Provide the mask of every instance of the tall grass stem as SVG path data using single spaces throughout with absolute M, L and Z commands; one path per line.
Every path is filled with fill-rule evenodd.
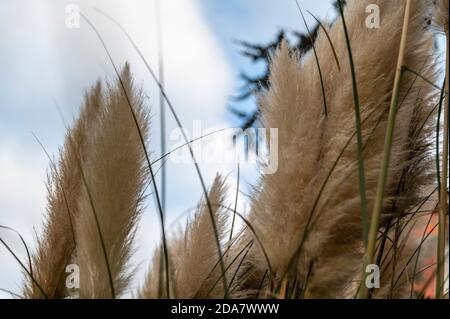
M 342 20 L 349 57 L 349 61 L 351 72 L 354 104 L 355 110 L 355 121 L 357 144 L 358 167 L 359 181 L 359 192 L 361 207 L 362 238 L 365 245 L 367 248 L 368 240 L 368 214 L 366 194 L 365 175 L 365 170 L 363 149 L 362 126 L 361 121 L 360 106 L 356 75 L 351 45 L 348 32 L 341 0 L 338 0 L 339 9 Z
M 438 240 L 437 262 L 436 285 L 436 298 L 441 299 L 443 295 L 445 271 L 445 263 L 443 262 L 445 259 L 446 233 L 446 215 L 448 211 L 447 194 L 448 163 L 449 123 L 449 102 L 448 93 L 445 96 L 443 138 L 442 161 L 442 166 L 439 196 L 439 217 Z M 446 68 L 445 91 L 449 92 L 449 32 L 447 29 L 446 34 Z
M 399 99 L 404 60 L 406 49 L 407 38 L 411 8 L 411 0 L 406 0 L 404 18 L 399 52 L 392 96 L 383 151 L 383 155 L 377 188 L 374 206 L 372 214 L 367 248 L 365 256 L 363 272 L 364 273 L 362 285 L 358 297 L 361 299 L 367 299 L 369 296 L 369 290 L 364 284 L 367 273 L 365 271 L 367 265 L 373 264 L 375 255 L 375 249 L 381 213 L 383 206 L 384 195 L 388 171 L 393 140 L 397 108 Z

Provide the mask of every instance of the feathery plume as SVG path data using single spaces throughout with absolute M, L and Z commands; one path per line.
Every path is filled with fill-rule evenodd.
M 319 31 L 316 48 L 324 77 L 324 85 L 328 103 L 328 116 L 321 110 L 322 92 L 314 58 L 310 53 L 300 61 L 295 53 L 289 51 L 287 44 L 283 43 L 272 62 L 270 88 L 260 101 L 263 119 L 266 127 L 278 127 L 279 147 L 279 168 L 275 174 L 263 176 L 253 199 L 249 219 L 263 243 L 278 279 L 286 275 L 288 282 L 295 282 L 302 287 L 305 298 L 341 297 L 351 283 L 354 273 L 360 271 L 364 249 L 362 239 L 356 146 L 354 135 L 355 127 L 351 78 L 346 45 L 341 20 L 339 20 L 328 30 L 342 69 L 337 68 L 328 40 L 323 32 Z M 367 197 L 369 212 L 373 204 L 379 172 L 390 98 L 395 71 L 403 18 L 404 2 L 379 0 L 375 1 L 347 1 L 345 15 L 354 56 L 362 119 Z M 429 170 L 427 130 L 415 131 L 416 124 L 424 121 L 432 106 L 433 89 L 426 82 L 406 71 L 402 79 L 401 102 L 399 106 L 382 219 L 384 226 L 390 219 L 402 216 L 409 207 L 416 204 L 421 195 L 420 181 L 427 182 Z M 413 1 L 405 64 L 411 69 L 420 70 L 422 75 L 429 78 L 433 76 L 431 51 L 433 35 L 425 30 L 424 13 L 429 7 L 429 1 Z M 253 286 L 266 270 L 262 253 L 255 245 L 248 259 L 254 268 L 254 283 L 245 285 Z M 375 4 L 382 8 L 382 19 L 379 28 L 371 29 L 366 24 L 366 6 Z M 400 182 L 405 179 L 405 171 L 411 182 L 405 188 Z M 421 104 L 415 103 L 419 94 L 424 98 Z M 412 146 L 411 136 L 416 137 Z M 325 189 L 320 189 L 326 181 Z
M 62 298 L 66 295 L 64 283 L 65 268 L 71 259 L 75 244 L 73 221 L 78 211 L 76 204 L 80 192 L 81 178 L 77 163 L 77 157 L 86 157 L 87 140 L 90 135 L 99 112 L 103 108 L 102 87 L 98 81 L 85 95 L 84 103 L 78 119 L 72 129 L 67 133 L 63 149 L 60 150 L 58 166 L 53 163 L 48 175 L 47 188 L 48 192 L 47 199 L 47 215 L 43 233 L 38 240 L 37 250 L 33 257 L 33 263 L 34 277 L 49 298 Z M 43 295 L 27 274 L 24 290 L 24 296 L 28 298 L 42 298 Z
M 186 228 L 183 232 L 170 240 L 169 245 L 173 281 L 172 284 L 176 298 L 213 297 L 222 298 L 224 290 L 222 283 L 218 278 L 222 275 L 218 263 L 218 259 L 217 250 L 213 228 L 207 204 L 204 198 L 199 204 L 196 212 L 192 219 L 188 219 Z M 219 240 L 223 241 L 225 237 L 225 228 L 227 219 L 224 213 L 224 198 L 226 191 L 224 179 L 217 175 L 209 192 L 208 196 L 213 212 L 219 235 Z M 159 278 L 161 269 L 160 256 L 160 250 L 157 250 L 154 254 L 151 268 L 144 284 L 138 294 L 140 298 L 157 298 L 160 285 Z M 161 297 L 165 298 L 164 294 Z
M 141 299 L 150 299 L 167 298 L 167 295 L 162 295 L 167 293 L 161 289 L 162 285 L 160 278 L 163 280 L 164 276 L 164 272 L 167 268 L 162 267 L 161 251 L 161 248 L 158 248 L 154 251 L 152 259 L 150 263 L 150 268 L 145 278 L 143 285 L 139 289 L 137 293 L 137 297 Z M 169 253 L 173 250 L 169 249 Z M 170 240 L 168 244 L 170 247 Z
M 90 137 L 86 156 L 80 164 L 85 179 L 78 202 L 78 213 L 76 217 L 75 228 L 77 239 L 76 257 L 80 270 L 80 298 L 109 298 L 122 295 L 129 283 L 131 276 L 126 270 L 132 251 L 132 243 L 136 224 L 142 211 L 143 189 L 147 176 L 143 148 L 127 99 L 128 98 L 136 116 L 139 127 L 145 139 L 148 134 L 148 114 L 144 107 L 143 93 L 134 87 L 128 63 L 121 73 L 121 80 L 124 85 L 124 90 L 120 83 L 110 86 L 104 96 L 104 107 L 99 115 L 95 128 Z
M 183 238 L 181 250 L 174 261 L 176 289 L 179 298 L 192 298 L 197 295 L 205 297 L 213 286 L 218 277 L 222 275 L 220 271 L 220 267 L 216 266 L 212 272 L 214 266 L 218 261 L 217 248 L 216 248 L 212 223 L 206 202 L 205 200 L 200 204 L 198 210 L 192 221 L 189 221 Z M 224 241 L 225 227 L 227 219 L 223 208 L 225 192 L 225 187 L 224 180 L 217 174 L 208 195 L 213 211 L 214 220 L 217 227 L 220 241 Z M 224 289 L 221 280 L 213 290 L 212 295 L 217 296 L 217 293 L 223 293 Z

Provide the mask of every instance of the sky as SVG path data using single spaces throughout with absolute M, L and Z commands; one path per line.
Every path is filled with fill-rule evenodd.
M 196 120 L 205 129 L 235 127 L 240 123 L 226 110 L 231 98 L 241 85 L 239 75 L 242 70 L 254 74 L 262 70 L 262 65 L 254 65 L 240 54 L 235 40 L 244 40 L 257 43 L 270 42 L 279 29 L 304 30 L 295 3 L 290 0 L 232 0 L 224 1 L 202 0 L 165 0 L 160 3 L 162 38 L 162 47 L 158 47 L 156 27 L 156 0 L 32 0 L 0 0 L 0 145 L 0 225 L 12 227 L 21 233 L 32 249 L 37 235 L 41 232 L 46 210 L 46 194 L 45 183 L 49 162 L 33 135 L 37 135 L 49 153 L 56 156 L 63 143 L 67 125 L 71 124 L 77 115 L 84 91 L 98 79 L 114 79 L 113 69 L 98 39 L 88 25 L 82 21 L 79 28 L 70 28 L 66 25 L 68 5 L 75 4 L 96 26 L 104 38 L 116 64 L 120 66 L 129 61 L 137 83 L 144 87 L 152 112 L 152 151 L 155 158 L 160 154 L 159 93 L 138 55 L 118 28 L 94 9 L 99 8 L 119 21 L 134 39 L 154 70 L 158 71 L 158 50 L 162 49 L 166 91 L 172 101 L 185 128 L 192 132 Z M 169 161 L 167 165 L 167 219 L 170 231 L 174 230 L 179 216 L 196 205 L 202 195 L 201 187 L 192 164 L 177 164 Z M 140 266 L 133 285 L 138 286 L 147 270 L 151 254 L 159 239 L 159 222 L 153 203 L 150 199 L 138 229 L 133 263 Z M 7 250 L 0 246 L 0 288 L 20 293 L 21 275 L 20 267 Z M 232 194 L 236 184 L 236 168 L 234 164 L 202 163 L 200 167 L 208 186 L 218 171 L 226 177 Z M 239 209 L 245 212 L 247 187 L 257 180 L 255 163 L 242 164 Z M 322 18 L 333 17 L 332 0 L 303 0 L 301 5 Z M 25 252 L 16 236 L 0 229 L 0 235 L 24 260 Z M 177 126 L 167 111 L 167 126 L 168 150 L 177 143 L 168 138 Z M 239 106 L 252 109 L 254 101 L 250 100 Z M 0 291 L 0 297 L 9 298 L 8 294 Z

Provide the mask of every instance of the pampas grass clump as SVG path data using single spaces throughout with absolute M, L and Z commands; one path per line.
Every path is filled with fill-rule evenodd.
M 363 267 L 366 248 L 362 233 L 368 222 L 362 217 L 358 153 L 363 160 L 368 219 L 375 205 L 391 101 L 405 13 L 405 1 L 379 0 L 350 0 L 344 11 L 347 30 L 343 28 L 342 17 L 319 31 L 314 54 L 301 55 L 283 42 L 272 58 L 269 89 L 258 98 L 265 127 L 278 128 L 278 169 L 274 174 L 262 175 L 252 194 L 248 214 L 239 214 L 246 224 L 228 241 L 231 211 L 225 208 L 226 181 L 218 175 L 185 227 L 168 238 L 167 259 L 163 258 L 164 246 L 156 250 L 148 273 L 136 295 L 140 298 L 274 298 L 355 298 L 363 283 Z M 117 298 L 127 293 L 132 275 L 129 266 L 135 229 L 142 213 L 145 185 L 149 180 L 149 169 L 144 150 L 149 134 L 149 117 L 142 92 L 134 84 L 127 64 L 116 83 L 105 85 L 99 83 L 88 91 L 78 119 L 67 134 L 58 162 L 51 167 L 48 185 L 48 215 L 37 248 L 32 257 L 33 278 L 27 274 L 23 294 L 27 298 L 63 298 L 72 295 L 65 287 L 64 268 L 71 263 L 79 265 L 81 274 L 78 295 L 84 298 Z M 436 107 L 441 93 L 433 84 L 439 76 L 433 45 L 435 33 L 448 33 L 448 1 L 412 0 L 405 48 L 394 132 L 380 219 L 375 257 L 381 272 L 381 288 L 370 291 L 373 298 L 409 298 L 413 295 L 411 278 L 415 278 L 418 270 L 413 261 L 422 242 L 411 236 L 421 208 L 428 200 L 426 191 L 436 185 L 435 159 Z M 366 26 L 366 6 L 376 3 L 382 11 L 379 29 Z M 362 149 L 357 146 L 357 130 L 361 127 Z M 358 102 L 361 121 L 355 120 L 355 102 Z M 431 28 L 427 22 L 429 12 L 433 12 Z M 347 35 L 351 46 L 352 56 L 345 42 Z M 352 66 L 357 77 L 352 82 Z M 327 100 L 326 112 L 322 106 Z

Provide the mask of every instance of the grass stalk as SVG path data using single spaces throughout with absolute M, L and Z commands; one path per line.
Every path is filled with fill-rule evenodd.
M 365 256 L 363 272 L 366 268 L 366 266 L 374 262 L 376 244 L 380 218 L 382 209 L 386 182 L 387 178 L 394 133 L 396 114 L 399 99 L 405 52 L 406 52 L 406 44 L 410 13 L 411 9 L 411 0 L 406 0 L 404 18 L 399 52 L 393 90 L 386 132 L 381 168 L 377 188 L 374 207 L 372 214 L 368 242 Z M 358 297 L 361 299 L 367 299 L 369 296 L 369 290 L 364 284 L 360 290 Z M 367 275 L 364 271 L 363 284 Z
M 340 73 L 341 69 L 338 57 L 330 36 L 324 25 L 321 22 L 315 15 L 308 10 L 306 10 L 316 21 L 323 31 L 326 36 L 332 50 L 333 55 Z
M 29 267 L 29 271 L 31 276 L 33 276 L 33 272 L 31 256 L 29 248 L 21 234 L 19 232 L 12 228 L 7 226 L 0 225 L 0 229 L 4 229 L 12 232 L 16 234 L 19 238 L 26 251 Z
M 261 240 L 251 223 L 240 213 L 236 211 L 232 211 L 235 215 L 239 217 L 246 225 L 253 235 L 259 246 L 264 256 L 265 261 L 266 261 L 269 272 L 269 279 L 273 279 L 275 274 L 266 250 Z M 225 208 L 227 211 L 231 210 L 230 208 L 226 207 Z
M 226 294 L 224 295 L 224 299 L 228 299 L 230 290 L 231 290 L 232 286 L 233 283 L 237 276 L 239 271 L 251 248 L 253 244 L 253 240 L 250 245 L 248 247 L 243 257 L 240 261 L 229 283 Z
M 410 295 L 410 299 L 413 299 L 414 290 L 414 286 L 416 281 L 418 263 L 419 263 L 419 259 L 421 251 L 421 245 L 419 249 L 420 250 L 418 250 L 414 265 L 412 278 L 411 282 Z M 430 214 L 426 225 L 424 228 L 424 229 L 421 240 L 423 240 L 426 235 L 426 232 L 430 225 L 434 214 Z
M 448 94 L 446 94 L 444 112 L 443 142 L 442 157 L 442 166 L 439 195 L 439 217 L 438 240 L 437 262 L 436 285 L 436 298 L 440 300 L 443 296 L 445 269 L 445 256 L 446 234 L 446 215 L 448 211 L 447 194 L 448 163 L 449 123 L 449 101 Z M 447 93 L 449 89 L 449 33 L 447 29 L 446 34 L 447 45 L 446 46 L 446 67 L 445 90 Z
M 161 0 L 156 0 L 156 19 L 157 33 L 158 55 L 158 78 L 163 88 L 165 87 L 164 68 L 163 40 L 162 33 L 161 10 Z M 160 120 L 160 135 L 161 153 L 162 155 L 166 153 L 166 130 L 165 107 L 165 102 L 164 97 L 161 90 L 159 94 Z M 165 212 L 166 204 L 166 167 L 162 165 L 161 174 L 161 202 L 163 210 Z
M 243 247 L 240 251 L 231 261 L 227 266 L 224 273 L 219 276 L 214 283 L 210 288 L 207 293 L 204 297 L 206 300 L 213 291 L 220 281 L 222 277 L 232 266 L 238 259 L 242 253 L 247 250 L 253 245 L 253 241 L 250 241 L 248 244 Z M 225 291 L 224 294 L 224 299 L 226 299 L 229 291 L 230 286 L 227 286 Z M 197 291 L 196 295 L 196 297 L 198 293 Z M 245 252 L 245 256 L 247 255 Z M 239 265 L 238 268 L 240 267 Z
M 42 287 L 37 281 L 31 273 L 30 271 L 22 262 L 10 247 L 1 237 L 0 239 L 0 243 L 4 244 L 3 245 L 10 253 L 19 264 L 21 267 L 27 274 L 29 276 L 40 292 L 45 299 L 48 299 L 48 295 L 45 292 Z
M 157 35 L 158 57 L 158 78 L 163 88 L 165 86 L 164 69 L 163 42 L 162 33 L 161 10 L 161 5 L 160 0 L 157 0 L 155 4 L 156 6 L 156 21 Z M 161 91 L 159 94 L 160 122 L 160 143 L 161 155 L 166 154 L 166 138 L 165 134 L 166 130 L 165 117 L 165 100 Z M 166 210 L 166 166 L 161 164 L 161 203 L 162 211 L 165 212 Z M 160 270 L 159 277 L 160 275 L 159 282 L 161 287 L 163 274 Z M 164 254 L 164 260 L 162 257 L 160 260 L 160 264 L 166 259 Z M 162 264 L 159 269 L 163 269 Z M 167 272 L 170 269 L 166 269 Z
M 319 74 L 321 86 L 323 100 L 324 108 L 324 113 L 326 117 L 328 114 L 328 110 L 326 97 L 324 85 L 323 77 L 321 69 L 320 64 L 315 46 L 315 44 L 311 33 L 307 23 L 300 6 L 298 0 L 295 0 L 297 6 L 302 18 L 304 24 L 308 33 L 308 35 L 314 54 L 315 59 Z
M 258 299 L 260 293 L 262 289 L 264 282 L 265 279 L 267 275 L 267 270 L 266 270 L 263 275 L 257 289 L 256 294 L 254 298 L 254 299 Z
M 359 185 L 359 191 L 361 206 L 362 232 L 363 241 L 366 247 L 368 243 L 368 216 L 365 181 L 365 173 L 363 149 L 362 128 L 358 89 L 352 50 L 347 27 L 345 20 L 342 1 L 338 0 L 339 9 L 342 20 L 348 53 L 352 79 L 353 96 L 355 111 L 355 121 L 357 142 Z
M 0 287 L 0 291 L 11 295 L 13 298 L 24 299 L 25 299 L 24 297 L 14 292 L 7 289 L 1 288 Z
M 234 227 L 235 223 L 237 207 L 239 191 L 240 175 L 240 169 L 239 160 L 238 158 L 237 173 L 237 182 L 236 189 L 235 200 L 233 216 L 232 220 L 230 234 L 229 239 L 230 245 L 233 237 L 233 235 Z

